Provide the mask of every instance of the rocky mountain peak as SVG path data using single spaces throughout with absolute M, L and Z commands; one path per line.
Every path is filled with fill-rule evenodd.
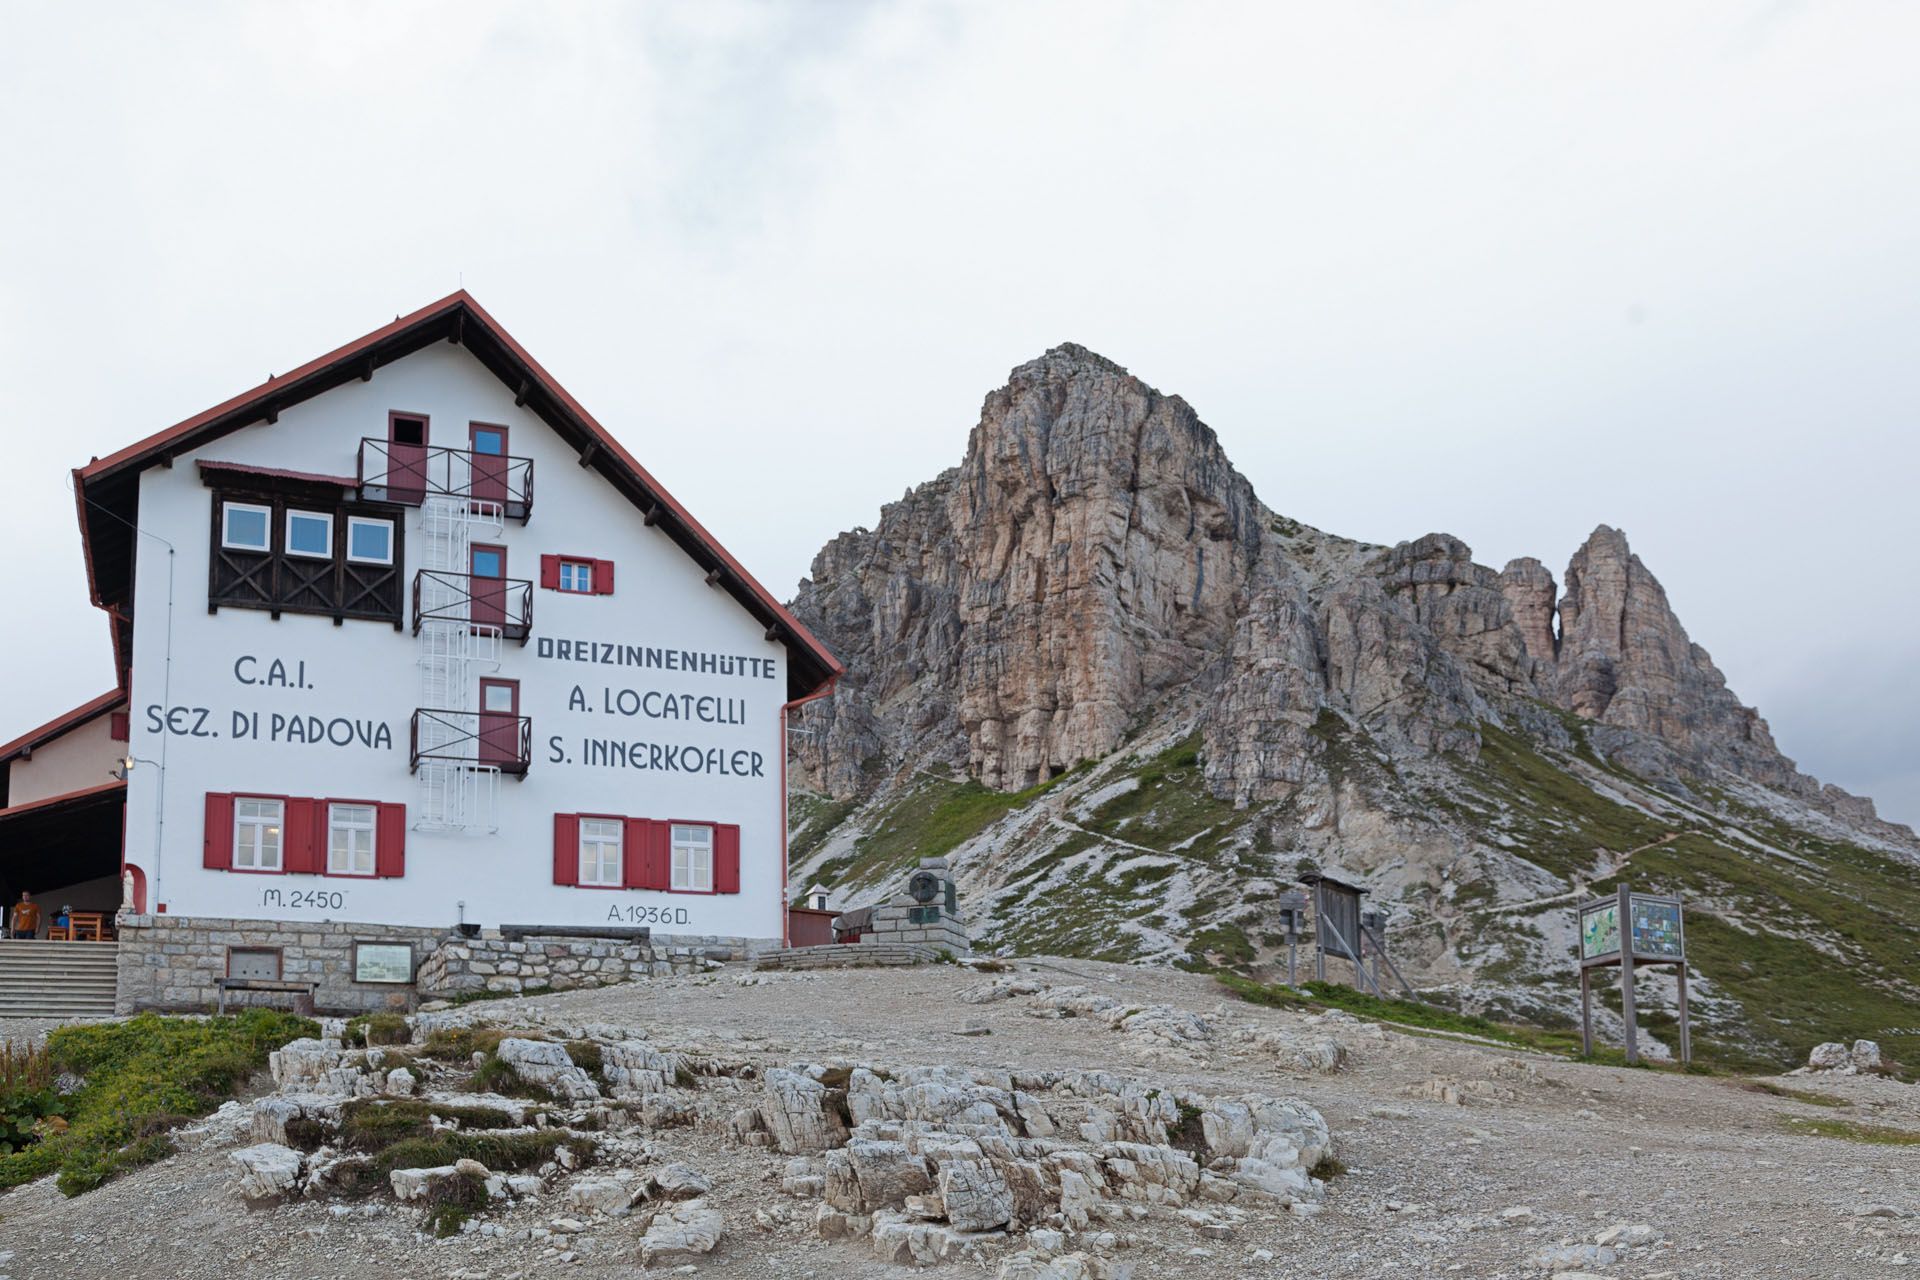
M 1198 736 L 1207 787 L 1235 805 L 1270 803 L 1352 784 L 1331 739 L 1349 735 L 1383 757 L 1445 766 L 1477 759 L 1485 725 L 1531 725 L 1551 738 L 1568 731 L 1539 715 L 1543 703 L 1590 723 L 1594 747 L 1616 763 L 1676 788 L 1720 771 L 1782 792 L 1858 825 L 1871 806 L 1803 776 L 1776 748 L 1764 720 L 1732 694 L 1707 652 L 1689 639 L 1661 587 L 1618 530 L 1602 524 L 1571 557 L 1560 588 L 1539 559 L 1518 558 L 1499 571 L 1477 564 L 1463 541 L 1440 531 L 1384 549 L 1313 531 L 1266 508 L 1191 407 L 1084 347 L 1068 342 L 1018 367 L 985 399 L 960 464 L 883 509 L 876 527 L 843 534 L 823 548 L 793 607 L 849 665 L 837 696 L 807 708 L 797 757 L 805 777 L 834 796 L 860 795 L 901 769 L 945 767 L 999 790 L 1019 790 L 1111 752 L 1146 729 Z

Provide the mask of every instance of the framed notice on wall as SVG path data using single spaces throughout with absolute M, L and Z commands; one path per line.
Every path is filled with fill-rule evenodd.
M 354 982 L 366 983 L 407 984 L 413 982 L 413 946 L 408 943 L 355 942 L 354 947 Z

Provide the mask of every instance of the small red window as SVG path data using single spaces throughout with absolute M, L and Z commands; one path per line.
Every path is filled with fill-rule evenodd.
M 128 712 L 112 712 L 109 716 L 109 735 L 111 740 L 125 742 L 129 740 L 130 728 Z
M 572 594 L 610 595 L 614 592 L 614 561 L 577 556 L 543 555 L 541 559 L 541 588 Z

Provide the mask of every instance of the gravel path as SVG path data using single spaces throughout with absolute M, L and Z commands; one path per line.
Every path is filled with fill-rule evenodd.
M 846 1059 L 893 1066 L 942 1063 L 1021 1068 L 1102 1068 L 1165 1087 L 1299 1096 L 1323 1112 L 1348 1171 L 1332 1181 L 1323 1211 L 1313 1217 L 1251 1215 L 1228 1240 L 1204 1239 L 1167 1211 L 1112 1227 L 1123 1239 L 1112 1256 L 1145 1276 L 1538 1277 L 1531 1256 L 1621 1224 L 1645 1224 L 1662 1243 L 1631 1248 L 1601 1273 L 1612 1278 L 1776 1277 L 1793 1280 L 1894 1273 L 1919 1251 L 1920 1149 L 1793 1134 L 1796 1117 L 1920 1128 L 1920 1090 L 1876 1077 L 1821 1077 L 1780 1082 L 1844 1098 L 1850 1105 L 1828 1109 L 1747 1090 L 1736 1081 L 1599 1067 L 1340 1023 L 1322 1025 L 1349 1048 L 1349 1066 L 1328 1076 L 1287 1068 L 1235 1029 L 1307 1030 L 1303 1015 L 1228 1001 L 1204 976 L 1059 960 L 1030 970 L 1052 984 L 1083 983 L 1130 1004 L 1169 1003 L 1204 1015 L 1217 1033 L 1203 1052 L 1188 1055 L 1087 1019 L 1044 1020 L 1026 1014 L 1027 999 L 968 1006 L 956 994 L 986 980 L 956 967 L 745 976 L 736 971 L 474 1007 L 503 1022 L 542 1017 L 639 1026 L 661 1047 L 784 1063 Z M 398 1277 L 625 1276 L 636 1272 L 633 1223 L 619 1220 L 590 1230 L 571 1265 L 543 1257 L 538 1242 L 468 1235 L 440 1243 L 416 1235 L 413 1214 L 381 1204 L 351 1211 L 311 1202 L 250 1213 L 232 1190 L 231 1137 L 217 1126 L 183 1139 L 183 1154 L 72 1202 L 42 1181 L 0 1199 L 0 1277 L 84 1276 L 329 1278 L 371 1273 Z M 813 1205 L 778 1191 L 779 1158 L 688 1129 L 654 1134 L 655 1159 L 688 1161 L 713 1175 L 729 1234 L 698 1274 L 800 1280 L 911 1275 L 855 1246 L 820 1242 L 808 1226 Z M 509 1230 L 548 1224 L 560 1206 L 519 1207 L 494 1219 Z M 959 1037 L 962 1024 L 991 1034 Z

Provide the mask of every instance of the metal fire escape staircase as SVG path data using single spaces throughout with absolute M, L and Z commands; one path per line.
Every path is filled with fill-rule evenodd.
M 415 826 L 421 829 L 479 832 L 496 832 L 501 768 L 471 759 L 480 731 L 478 677 L 499 668 L 504 628 L 472 621 L 467 592 L 457 585 L 470 572 L 472 543 L 500 538 L 504 522 L 504 504 L 464 496 L 430 495 L 422 502 L 423 568 L 432 571 L 421 575 L 416 632 L 422 683 L 422 707 L 437 711 L 417 717 L 418 774 L 422 790 L 420 816 Z

